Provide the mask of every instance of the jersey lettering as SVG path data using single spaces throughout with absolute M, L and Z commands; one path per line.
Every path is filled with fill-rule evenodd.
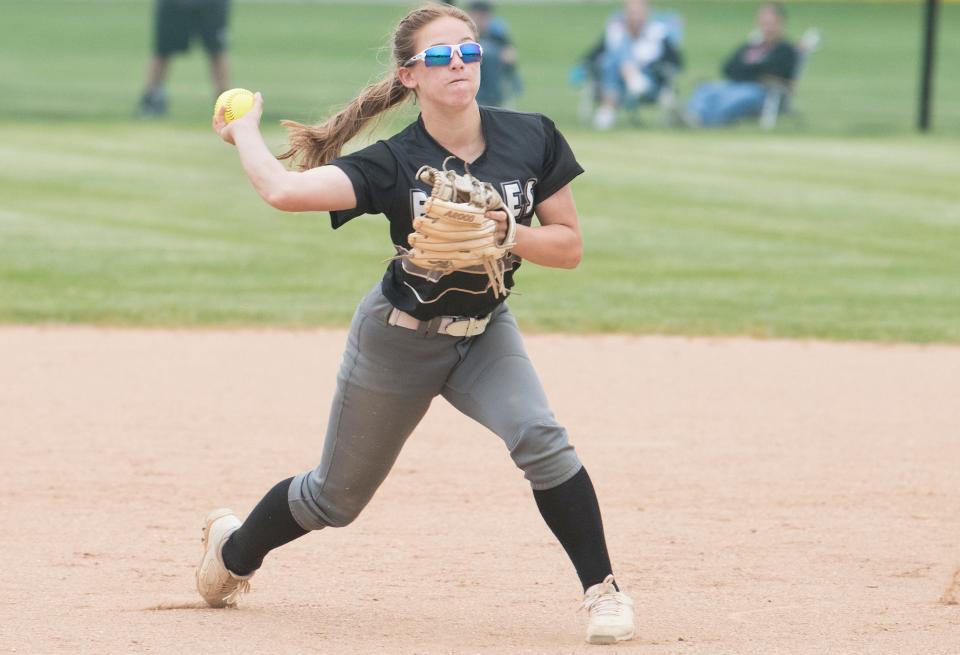
M 533 189 L 537 181 L 536 177 L 528 180 L 525 186 L 525 195 L 526 207 L 525 214 L 529 214 L 533 207 L 534 202 L 533 197 Z
M 421 190 L 416 188 L 410 190 L 411 204 L 411 214 L 413 218 L 421 217 L 424 213 L 424 205 L 429 196 Z
M 523 205 L 523 197 L 522 188 L 518 180 L 501 183 L 502 192 L 505 203 L 511 211 L 514 217 L 518 218 L 522 215 Z
M 526 218 L 530 216 L 533 206 L 533 188 L 537 181 L 537 178 L 531 178 L 523 185 L 517 180 L 501 183 L 501 186 L 505 204 L 509 207 L 516 219 Z

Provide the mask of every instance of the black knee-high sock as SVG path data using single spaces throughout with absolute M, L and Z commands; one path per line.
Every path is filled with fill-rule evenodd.
M 247 575 L 260 567 L 264 558 L 269 551 L 293 540 L 307 533 L 295 520 L 289 508 L 288 497 L 288 489 L 293 478 L 289 478 L 275 485 L 261 500 L 255 507 L 239 529 L 234 532 L 223 547 L 222 556 L 227 569 L 238 575 Z
M 540 513 L 571 559 L 584 588 L 600 583 L 612 570 L 605 541 L 600 510 L 594 488 L 585 468 L 581 469 L 573 478 L 554 488 L 533 492 Z

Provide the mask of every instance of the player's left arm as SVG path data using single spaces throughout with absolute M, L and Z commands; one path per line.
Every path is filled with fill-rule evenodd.
M 536 227 L 516 226 L 516 245 L 511 251 L 525 260 L 544 266 L 573 269 L 579 264 L 582 256 L 582 240 L 576 207 L 571 187 L 569 183 L 534 207 L 540 225 Z

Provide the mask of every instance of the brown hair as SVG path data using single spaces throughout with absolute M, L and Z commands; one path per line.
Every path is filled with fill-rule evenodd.
M 407 99 L 412 92 L 398 80 L 397 71 L 415 53 L 415 38 L 420 29 L 436 19 L 447 16 L 459 19 L 466 23 L 476 37 L 478 28 L 468 14 L 454 6 L 445 4 L 428 4 L 412 11 L 399 21 L 392 35 L 392 53 L 393 61 L 389 73 L 378 82 L 368 85 L 345 108 L 322 123 L 311 126 L 288 120 L 280 121 L 289 130 L 289 149 L 277 159 L 298 159 L 299 170 L 306 170 L 326 164 L 339 156 L 344 145 L 354 137 L 373 119 Z

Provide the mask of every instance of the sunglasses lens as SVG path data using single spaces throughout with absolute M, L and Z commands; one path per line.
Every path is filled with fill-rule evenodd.
M 474 63 L 481 60 L 482 53 L 480 45 L 476 43 L 465 43 L 460 45 L 460 51 L 462 59 L 464 63 Z
M 449 46 L 436 46 L 430 48 L 425 51 L 424 64 L 429 67 L 438 66 L 446 66 L 450 64 L 453 49 Z

